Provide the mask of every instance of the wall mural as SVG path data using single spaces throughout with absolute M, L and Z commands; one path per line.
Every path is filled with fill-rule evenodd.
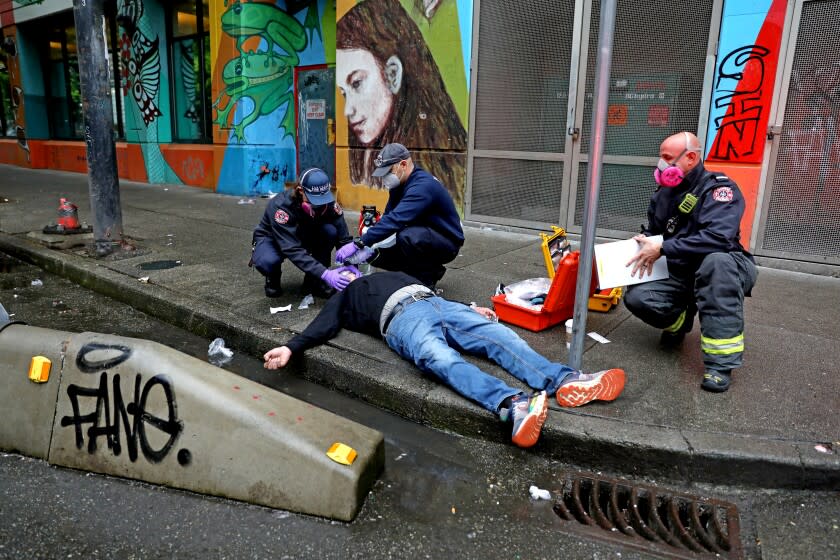
M 162 118 L 169 111 L 168 83 L 162 78 L 167 75 L 166 58 L 161 56 L 158 29 L 164 29 L 163 7 L 159 4 L 142 0 L 117 0 L 117 21 L 121 28 L 120 37 L 121 88 L 124 95 L 125 128 L 126 140 L 140 145 L 148 182 L 154 183 L 183 183 L 165 159 L 160 144 L 171 142 L 171 125 Z
M 188 104 L 183 116 L 194 123 L 198 123 L 200 121 L 196 101 L 196 77 L 194 63 L 194 42 L 185 40 L 179 44 L 179 55 L 181 58 L 180 70 L 181 68 L 181 81 Z
M 709 131 L 707 139 L 708 159 L 712 161 L 747 163 L 762 163 L 777 66 L 787 0 L 762 0 L 752 3 L 748 12 L 736 2 L 726 2 L 715 78 Z
M 124 96 L 129 90 L 146 126 L 163 113 L 155 104 L 161 80 L 160 75 L 161 71 L 159 37 L 149 38 L 138 27 L 138 22 L 143 14 L 143 0 L 127 0 L 122 3 L 118 12 L 117 21 L 123 29 L 121 44 L 125 46 L 120 50 L 126 70 L 123 76 L 122 85 Z
M 297 166 L 295 87 L 295 70 L 300 67 L 325 64 L 326 58 L 325 39 L 335 24 L 334 11 L 326 7 L 334 0 L 267 0 L 263 1 L 217 0 L 220 40 L 213 58 L 213 118 L 215 142 L 227 144 L 217 184 L 217 192 L 252 196 L 282 191 L 287 181 L 295 180 Z
M 407 146 L 418 164 L 440 179 L 449 190 L 458 208 L 463 209 L 467 141 L 466 122 L 466 76 L 462 61 L 463 42 L 468 44 L 470 36 L 462 37 L 458 18 L 473 15 L 459 13 L 460 6 L 453 0 L 363 0 L 348 7 L 337 23 L 336 84 L 343 101 L 347 130 L 346 140 L 339 137 L 338 144 L 348 146 L 349 181 L 355 185 L 364 185 L 376 190 L 382 187 L 372 178 L 373 160 L 381 147 L 388 143 L 399 142 Z
M 317 2 L 286 2 L 288 11 L 271 4 L 234 2 L 221 16 L 222 31 L 236 40 L 237 56 L 226 63 L 222 75 L 225 87 L 212 106 L 218 111 L 214 122 L 222 128 L 232 128 L 236 141 L 246 143 L 245 128 L 262 116 L 270 114 L 279 109 L 284 112 L 280 125 L 283 129 L 283 138 L 294 135 L 293 86 L 293 68 L 300 63 L 299 54 L 306 49 L 308 42 L 307 30 L 320 33 Z M 232 127 L 229 121 L 231 111 L 237 107 L 245 114 Z M 306 16 L 303 25 L 292 15 L 307 5 Z M 249 109 L 242 110 L 244 98 L 250 98 Z

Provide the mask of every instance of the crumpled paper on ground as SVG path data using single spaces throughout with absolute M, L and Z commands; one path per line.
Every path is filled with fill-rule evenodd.
M 541 489 L 534 485 L 529 486 L 529 492 L 532 499 L 537 500 L 541 499 L 544 500 L 551 500 L 551 495 L 549 491 L 544 489 Z

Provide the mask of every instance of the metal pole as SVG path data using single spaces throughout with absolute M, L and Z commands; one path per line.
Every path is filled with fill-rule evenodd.
M 587 174 L 587 192 L 584 204 L 583 223 L 580 246 L 580 264 L 577 277 L 572 336 L 569 352 L 569 365 L 576 369 L 582 369 L 582 359 L 585 336 L 589 294 L 589 288 L 591 281 L 598 202 L 605 138 L 606 118 L 609 99 L 609 88 L 616 5 L 616 0 L 602 0 L 600 7 L 600 18 L 598 54 L 596 66 L 590 152 Z
M 107 55 L 105 21 L 103 15 L 103 0 L 74 0 L 74 12 L 82 102 L 85 127 L 85 136 L 89 181 L 89 191 L 93 225 L 95 250 L 98 256 L 105 256 L 112 252 L 115 244 L 122 241 L 123 230 L 115 145 L 113 134 L 113 119 L 111 93 L 110 67 Z

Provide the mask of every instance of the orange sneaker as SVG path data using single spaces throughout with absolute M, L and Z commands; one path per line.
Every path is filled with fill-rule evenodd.
M 578 407 L 595 400 L 611 401 L 617 398 L 624 388 L 625 380 L 625 372 L 621 369 L 612 369 L 590 374 L 578 373 L 570 375 L 566 378 L 556 392 L 556 399 L 561 407 Z
M 527 448 L 536 444 L 540 436 L 541 428 L 545 421 L 548 411 L 547 394 L 544 390 L 531 396 L 524 395 L 514 398 L 511 404 L 510 416 L 513 422 L 512 437 L 513 443 L 522 448 Z

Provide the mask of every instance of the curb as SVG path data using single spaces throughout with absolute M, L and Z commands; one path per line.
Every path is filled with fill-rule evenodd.
M 772 488 L 829 489 L 840 487 L 840 455 L 818 453 L 814 448 L 815 442 L 784 440 L 758 436 L 690 430 L 606 418 L 575 409 L 563 409 L 554 405 L 539 442 L 531 451 L 558 460 L 597 470 L 606 470 L 645 478 L 656 477 L 676 478 L 684 481 Z M 384 361 L 332 343 L 324 346 L 317 354 L 312 352 L 290 364 L 290 370 L 301 377 L 376 405 L 415 422 L 441 430 L 497 442 L 506 440 L 508 433 L 504 426 L 491 414 L 427 378 L 417 376 L 417 370 L 406 363 Z M 51 250 L 5 233 L 0 233 L 0 250 L 82 286 L 122 302 L 159 319 L 200 336 L 224 338 L 241 351 L 260 358 L 265 349 L 283 343 L 286 335 L 273 337 L 260 332 L 253 321 L 208 302 L 199 301 L 159 285 L 138 283 L 135 279 L 101 265 L 92 260 Z

